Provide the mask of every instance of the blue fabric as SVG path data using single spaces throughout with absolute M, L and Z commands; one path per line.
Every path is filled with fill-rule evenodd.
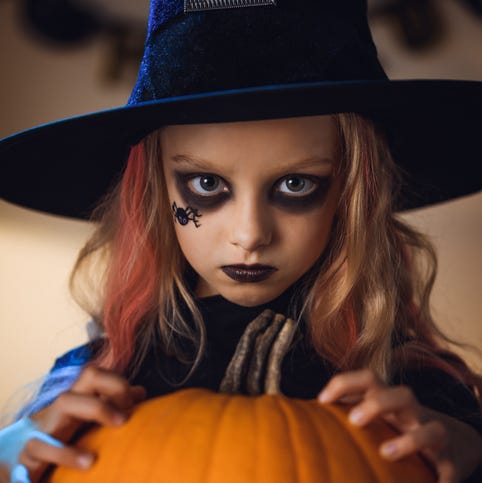
M 37 425 L 34 421 L 27 417 L 20 420 L 15 423 L 0 430 L 0 463 L 6 465 L 11 474 L 11 483 L 30 483 L 27 469 L 23 465 L 19 463 L 19 457 L 26 443 L 31 439 L 37 439 L 56 447 L 63 447 L 62 443 L 49 435 L 40 431 Z
M 11 473 L 10 483 L 30 483 L 27 469 L 17 461 L 19 456 L 28 440 L 35 438 L 57 447 L 61 447 L 62 443 L 50 436 L 38 430 L 36 423 L 32 420 L 28 416 L 51 404 L 61 393 L 69 389 L 78 377 L 84 366 L 93 356 L 95 342 L 90 342 L 73 349 L 56 359 L 55 363 L 45 380 L 36 397 L 17 414 L 18 421 L 0 431 L 0 463 L 5 464 Z
M 177 15 L 183 12 L 184 4 L 183 0 L 152 0 L 151 3 L 148 24 L 148 31 L 147 36 L 150 37 L 153 33 L 165 25 L 169 21 Z
M 350 112 L 355 112 L 372 117 L 386 129 L 395 160 L 406 174 L 407 187 L 400 192 L 395 210 L 409 209 L 480 191 L 480 142 L 482 98 L 482 82 L 430 81 L 388 81 L 378 58 L 366 17 L 366 0 L 278 0 L 276 5 L 221 9 L 183 13 L 183 0 L 152 0 L 145 50 L 137 81 L 127 106 L 55 122 L 0 140 L 2 171 L 0 178 L 0 197 L 21 205 L 65 216 L 89 218 L 92 210 L 120 176 L 130 147 L 150 132 L 164 125 L 241 121 Z M 458 170 L 442 170 L 439 166 L 451 166 L 455 158 L 458 163 Z
M 64 354 L 58 358 L 56 360 L 53 367 L 52 366 L 51 372 L 58 370 L 67 366 L 83 366 L 92 358 L 93 352 L 92 342 L 89 342 L 73 349 Z
M 137 82 L 128 103 L 132 104 L 190 94 L 252 87 L 317 81 L 380 80 L 387 79 L 376 53 L 364 15 L 353 15 L 353 10 L 364 13 L 364 3 L 359 0 L 348 0 L 333 2 L 321 2 L 317 0 L 303 0 L 280 2 L 275 6 L 224 9 L 183 14 L 173 20 L 182 10 L 183 2 L 154 0 L 151 5 L 148 36 Z M 167 28 L 163 23 L 171 19 Z
M 16 419 L 31 415 L 52 403 L 61 393 L 68 390 L 79 376 L 84 366 L 93 356 L 95 348 L 100 341 L 100 338 L 73 349 L 56 359 L 54 365 L 45 379 L 36 397 L 28 404 L 20 410 L 16 417 Z

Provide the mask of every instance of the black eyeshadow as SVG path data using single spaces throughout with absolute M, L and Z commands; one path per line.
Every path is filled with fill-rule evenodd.
M 287 195 L 275 189 L 269 194 L 269 201 L 284 210 L 290 213 L 302 213 L 320 206 L 324 201 L 330 189 L 332 178 L 328 176 L 326 177 L 312 177 L 312 179 L 317 185 L 313 192 L 307 195 L 299 196 L 293 196 Z M 205 196 L 194 193 L 188 186 L 189 181 L 197 177 L 205 175 L 205 173 L 185 173 L 175 171 L 176 184 L 179 192 L 185 204 L 194 208 L 201 209 L 216 209 L 232 196 L 231 191 L 224 191 L 216 195 L 209 195 Z
M 202 176 L 202 174 L 187 174 L 179 172 L 175 172 L 176 183 L 178 190 L 182 197 L 185 204 L 197 208 L 201 208 L 208 209 L 217 207 L 229 198 L 230 194 L 229 192 L 222 192 L 216 195 L 207 195 L 209 196 L 198 195 L 188 188 L 188 182 L 192 179 L 198 176 Z
M 331 184 L 331 177 L 324 178 L 315 179 L 318 185 L 312 193 L 304 196 L 290 196 L 274 190 L 270 197 L 273 202 L 287 212 L 298 213 L 312 209 L 321 205 L 325 200 Z

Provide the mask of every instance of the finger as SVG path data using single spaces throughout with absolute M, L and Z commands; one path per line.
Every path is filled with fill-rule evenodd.
M 336 375 L 331 379 L 319 395 L 318 398 L 320 402 L 325 403 L 334 402 L 339 400 L 348 396 L 354 396 L 362 394 L 370 390 L 374 390 L 384 386 L 383 384 L 373 371 L 366 369 L 361 370 L 352 371 Z
M 354 405 L 359 403 L 363 401 L 364 395 L 363 393 L 359 393 L 357 394 L 351 394 L 344 396 L 340 397 L 336 402 L 344 404 L 349 405 Z
M 68 446 L 59 447 L 50 445 L 43 441 L 36 439 L 32 439 L 27 442 L 21 455 L 20 454 L 19 462 L 24 465 L 32 471 L 38 470 L 39 466 L 46 464 L 54 464 L 82 470 L 88 469 L 93 463 L 95 459 L 95 455 L 89 452 L 84 451 Z
M 399 430 L 404 431 L 412 430 L 420 426 L 420 406 L 411 389 L 405 386 L 397 386 L 383 388 L 367 394 L 364 400 L 350 411 L 349 418 L 352 423 L 360 426 L 364 426 L 379 416 L 384 416 L 386 420 L 395 425 Z
M 135 401 L 132 395 L 131 387 L 125 378 L 112 372 L 93 367 L 88 367 L 82 371 L 80 376 L 71 388 L 71 392 L 81 394 L 98 395 L 102 396 L 113 405 L 122 410 L 130 410 Z
M 416 429 L 391 440 L 387 441 L 380 446 L 380 454 L 385 458 L 391 460 L 397 460 L 403 457 L 418 451 L 429 450 L 430 459 L 435 459 L 435 464 L 438 456 L 447 444 L 447 431 L 444 425 L 438 421 L 432 421 Z
M 457 483 L 461 481 L 461 479 L 456 470 L 455 466 L 452 461 L 447 459 L 439 462 L 436 465 L 436 470 L 439 476 L 438 483 Z
M 53 404 L 59 412 L 58 417 L 66 416 L 74 420 L 79 420 L 98 423 L 102 425 L 111 426 L 120 426 L 127 420 L 128 414 L 119 410 L 107 402 L 95 397 L 88 395 L 73 393 L 69 391 L 61 394 Z M 53 429 L 50 433 L 55 433 Z
M 1 463 L 0 464 L 0 483 L 9 483 L 10 480 L 9 475 L 9 470 L 7 466 Z
M 136 386 L 132 386 L 130 387 L 131 393 L 134 403 L 138 403 L 146 399 L 147 395 L 147 391 L 146 390 L 143 386 L 138 385 Z

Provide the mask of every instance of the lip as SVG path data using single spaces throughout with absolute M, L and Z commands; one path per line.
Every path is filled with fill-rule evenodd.
M 273 274 L 277 269 L 271 266 L 256 264 L 250 265 L 239 264 L 235 265 L 230 265 L 222 266 L 221 268 L 225 274 L 235 281 L 243 283 L 257 283 L 265 280 Z

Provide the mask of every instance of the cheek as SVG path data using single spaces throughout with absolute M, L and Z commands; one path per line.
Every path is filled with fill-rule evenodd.
M 190 249 L 192 251 L 198 250 L 202 249 L 203 244 L 206 237 L 206 232 L 205 227 L 203 224 L 203 218 L 201 217 L 198 221 L 202 224 L 197 229 L 191 221 L 186 225 L 182 225 L 178 223 L 175 223 L 175 232 L 179 243 L 182 248 Z
M 193 267 L 202 266 L 212 257 L 213 252 L 212 248 L 216 245 L 216 241 L 218 237 L 213 228 L 209 215 L 204 213 L 200 209 L 199 213 L 203 215 L 199 220 L 200 226 L 196 228 L 191 221 L 187 225 L 183 226 L 175 222 L 174 225 L 176 236 L 180 247 L 185 257 Z
M 286 227 L 286 242 L 296 256 L 292 260 L 297 259 L 298 264 L 305 266 L 311 266 L 322 254 L 330 238 L 332 229 L 333 213 L 327 213 L 325 209 L 306 217 L 294 217 L 285 223 Z

